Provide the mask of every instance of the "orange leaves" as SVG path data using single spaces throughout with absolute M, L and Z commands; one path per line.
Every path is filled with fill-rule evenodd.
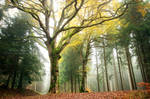
M 143 17 L 146 15 L 147 11 L 146 12 L 145 7 L 141 6 L 137 6 L 138 13 L 139 11 Z
M 85 90 L 90 93 L 91 91 L 92 93 L 91 89 L 87 88 Z
M 143 87 L 149 90 L 150 90 L 150 83 L 140 82 L 136 84 L 139 86 L 137 87 Z
M 149 98 L 148 94 L 147 96 L 145 96 L 147 91 L 143 90 L 145 91 L 138 90 L 140 91 L 123 91 L 107 92 L 98 92 L 82 93 L 63 93 L 55 94 L 39 95 L 23 96 L 15 94 L 13 95 L 15 96 L 5 97 L 0 96 L 0 99 L 2 98 L 3 99 L 149 99 Z
M 141 3 L 145 3 L 141 0 L 136 0 L 136 2 L 141 2 L 137 7 L 137 11 L 140 12 L 143 17 L 146 15 L 147 11 L 147 9 L 150 9 L 150 3 L 147 2 L 144 4 Z

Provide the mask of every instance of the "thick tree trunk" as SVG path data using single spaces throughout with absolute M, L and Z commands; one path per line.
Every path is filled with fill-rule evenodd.
M 57 92 L 59 88 L 58 77 L 59 72 L 58 63 L 59 58 L 60 58 L 58 53 L 56 53 L 56 50 L 54 46 L 54 43 L 49 44 L 49 43 L 46 42 L 47 47 L 50 61 L 50 66 L 51 78 L 49 79 L 51 79 L 50 83 L 50 87 L 49 92 L 54 93 L 56 93 Z
M 121 86 L 121 90 L 125 90 L 124 89 L 123 83 L 121 70 L 120 63 L 118 53 L 117 45 L 116 44 L 116 49 L 117 59 L 119 72 L 120 80 Z
M 56 59 L 52 56 L 50 56 L 54 58 L 52 59 L 51 57 L 51 63 L 50 61 L 51 65 L 51 77 L 50 90 L 51 93 L 56 93 L 58 90 L 58 86 L 59 88 L 58 83 L 58 71 L 59 73 L 57 63 L 57 59 Z

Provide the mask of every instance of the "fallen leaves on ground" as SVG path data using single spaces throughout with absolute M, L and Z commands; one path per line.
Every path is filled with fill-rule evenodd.
M 64 93 L 54 94 L 40 95 L 28 96 L 30 95 L 26 96 L 21 95 L 11 96 L 0 96 L 0 99 L 150 99 L 150 95 L 149 94 L 150 90 L 135 90 L 133 91 L 121 91 L 105 92 L 98 92 L 82 93 Z M 27 91 L 24 93 L 28 93 Z

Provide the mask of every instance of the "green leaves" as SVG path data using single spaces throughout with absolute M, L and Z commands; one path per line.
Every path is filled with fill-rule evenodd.
M 39 53 L 36 46 L 35 45 L 35 41 L 33 41 L 33 39 L 26 38 L 30 35 L 30 31 L 31 27 L 28 23 L 28 19 L 27 21 L 22 15 L 11 19 L 11 20 L 6 26 L 6 27 L 1 28 L 2 30 L 0 34 L 0 68 L 1 74 L 0 76 L 5 76 L 4 81 L 3 83 L 9 87 L 6 82 L 7 81 L 8 83 L 11 82 L 10 86 L 15 86 L 15 88 L 24 88 L 33 81 L 37 80 L 41 80 L 41 76 L 43 73 L 44 72 L 42 68 L 43 64 L 40 62 L 40 58 L 38 57 L 38 53 Z M 10 78 L 11 79 L 7 79 L 7 76 L 10 76 Z M 14 83 L 12 83 L 12 79 Z M 13 75 L 11 76 L 9 75 Z

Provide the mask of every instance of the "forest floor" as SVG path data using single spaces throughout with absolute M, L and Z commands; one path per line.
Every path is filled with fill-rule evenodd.
M 34 92 L 34 91 L 29 90 L 25 90 L 21 92 L 18 90 L 12 90 L 8 89 L 10 90 L 0 90 L 0 99 L 150 99 L 150 90 L 142 90 L 126 91 L 121 91 L 105 92 L 98 92 L 82 93 L 63 93 L 55 94 L 39 95 L 39 94 Z

